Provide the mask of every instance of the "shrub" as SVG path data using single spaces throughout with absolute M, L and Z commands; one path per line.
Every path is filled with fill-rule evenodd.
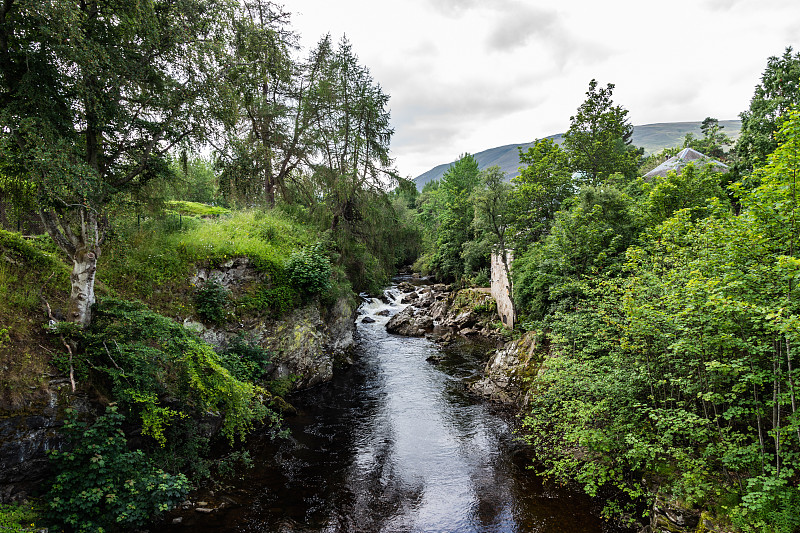
M 220 324 L 224 321 L 226 313 L 226 307 L 230 298 L 230 291 L 223 285 L 216 280 L 210 279 L 201 287 L 197 288 L 193 296 L 194 305 L 199 316 L 205 321 L 216 324 Z
M 37 509 L 29 504 L 23 504 L 13 503 L 8 505 L 0 504 L 0 530 L 4 533 L 20 533 L 38 530 L 35 523 L 39 518 Z
M 98 306 L 91 329 L 85 334 L 86 356 L 93 361 L 93 370 L 104 374 L 110 379 L 113 396 L 132 412 L 140 414 L 144 433 L 150 435 L 161 445 L 165 445 L 165 429 L 184 415 L 180 413 L 219 413 L 223 415 L 222 434 L 232 442 L 237 434 L 243 436 L 256 422 L 268 417 L 272 423 L 277 423 L 277 416 L 261 403 L 267 392 L 249 382 L 236 379 L 224 365 L 214 349 L 182 326 L 148 309 L 142 304 L 107 298 Z M 163 405 L 161 400 L 171 398 L 169 406 Z
M 317 243 L 300 251 L 292 253 L 286 264 L 285 269 L 291 283 L 299 291 L 307 295 L 316 295 L 327 291 L 331 284 L 331 267 L 328 255 L 322 243 Z
M 220 353 L 220 359 L 223 366 L 228 369 L 233 377 L 240 380 L 256 382 L 264 376 L 269 362 L 269 352 L 260 346 L 252 340 L 247 339 L 241 335 L 232 339 L 226 349 Z
M 188 479 L 182 474 L 172 475 L 155 467 L 140 450 L 130 451 L 120 426 L 124 418 L 113 404 L 90 426 L 77 420 L 75 411 L 70 409 L 63 429 L 72 450 L 64 452 L 54 451 L 49 452 L 57 475 L 48 495 L 48 519 L 67 530 L 84 531 L 100 531 L 122 527 L 140 527 L 159 514 L 175 506 L 185 498 L 189 488 Z

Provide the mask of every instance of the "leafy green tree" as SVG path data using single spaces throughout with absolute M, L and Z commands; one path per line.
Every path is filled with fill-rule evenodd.
M 437 192 L 439 207 L 436 217 L 438 227 L 437 238 L 431 266 L 435 274 L 442 279 L 456 280 L 461 279 L 464 274 L 463 246 L 474 238 L 472 222 L 474 217 L 474 208 L 470 194 L 479 183 L 480 177 L 477 160 L 471 154 L 464 154 L 445 172 L 440 182 Z
M 723 200 L 727 200 L 727 195 L 720 185 L 720 172 L 716 171 L 712 165 L 702 165 L 698 167 L 693 164 L 689 164 L 678 173 L 671 171 L 664 177 L 655 177 L 649 182 L 643 180 L 640 182 L 641 194 L 637 207 L 643 227 L 653 227 L 672 217 L 674 213 L 682 209 L 689 210 L 693 219 L 703 218 L 706 214 L 710 199 L 714 198 Z
M 538 241 L 548 232 L 556 213 L 566 199 L 574 195 L 574 184 L 567 154 L 551 139 L 543 139 L 538 141 L 524 153 L 520 151 L 520 162 L 526 165 L 512 181 L 514 188 L 510 191 L 508 200 L 509 210 L 513 217 L 510 223 L 513 240 L 513 247 L 520 252 L 531 244 Z
M 586 94 L 587 98 L 579 107 L 576 114 L 570 117 L 570 127 L 564 135 L 562 147 L 567 152 L 572 170 L 581 174 L 584 181 L 591 185 L 598 185 L 614 173 L 620 173 L 630 180 L 635 176 L 641 152 L 631 145 L 633 129 L 627 118 L 628 111 L 619 105 L 614 105 L 612 98 L 614 84 L 609 84 L 604 88 L 598 88 L 598 82 L 593 78 Z
M 513 294 L 513 284 L 508 256 L 511 225 L 514 215 L 510 208 L 510 198 L 513 186 L 505 180 L 505 173 L 501 171 L 499 166 L 493 166 L 480 172 L 480 182 L 473 192 L 473 201 L 475 208 L 475 212 L 473 224 L 477 235 L 485 235 L 484 240 L 488 241 L 492 251 L 499 254 L 504 268 L 509 285 L 507 289 L 509 294 Z
M 0 148 L 7 161 L 6 176 L 30 184 L 35 192 L 40 217 L 46 230 L 73 263 L 69 319 L 84 327 L 90 322 L 96 269 L 106 227 L 105 208 L 118 192 L 135 189 L 168 171 L 166 155 L 175 146 L 203 136 L 216 112 L 213 105 L 220 55 L 224 42 L 228 2 L 212 0 L 155 0 L 145 3 L 129 0 L 110 3 L 93 0 L 77 3 L 64 0 L 43 3 L 35 0 L 9 0 L 0 5 Z
M 585 280 L 600 273 L 608 274 L 620 268 L 626 248 L 633 242 L 638 230 L 633 212 L 632 199 L 612 186 L 596 187 L 587 186 L 579 193 L 571 207 L 558 213 L 550 232 L 544 239 L 515 259 L 513 268 L 515 305 L 521 314 L 533 319 L 540 319 L 559 310 L 567 309 L 576 304 L 586 291 Z
M 725 146 L 731 145 L 732 141 L 727 135 L 722 132 L 725 126 L 720 126 L 718 119 L 707 117 L 701 122 L 701 132 L 703 136 L 697 140 L 692 133 L 687 133 L 683 145 L 684 148 L 691 148 L 711 157 L 722 160 L 726 160 Z
M 782 56 L 773 56 L 768 59 L 766 68 L 761 77 L 761 82 L 757 85 L 748 110 L 740 114 L 742 125 L 740 135 L 734 148 L 736 157 L 733 169 L 734 177 L 739 179 L 750 174 L 753 170 L 766 162 L 767 156 L 775 150 L 778 144 L 775 134 L 780 128 L 785 113 L 791 106 L 800 104 L 800 53 L 793 53 L 792 47 L 787 47 Z

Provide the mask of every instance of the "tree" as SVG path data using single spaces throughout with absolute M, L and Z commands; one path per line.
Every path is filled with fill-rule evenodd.
M 614 173 L 620 173 L 629 179 L 635 176 L 641 152 L 631 145 L 633 127 L 627 120 L 628 111 L 619 105 L 613 105 L 612 95 L 615 84 L 607 84 L 606 88 L 598 88 L 597 80 L 591 79 L 586 100 L 580 105 L 576 114 L 570 118 L 571 124 L 564 136 L 562 147 L 567 152 L 572 170 L 581 174 L 584 180 L 591 185 L 597 185 Z
M 735 146 L 736 158 L 733 169 L 734 176 L 740 179 L 765 163 L 768 155 L 776 149 L 778 144 L 775 134 L 780 128 L 785 112 L 793 105 L 800 104 L 800 53 L 793 53 L 792 47 L 787 47 L 783 55 L 779 57 L 773 56 L 768 59 L 766 68 L 761 78 L 761 82 L 757 85 L 748 110 L 740 114 L 742 125 L 740 134 Z
M 463 245 L 474 238 L 472 224 L 474 216 L 474 209 L 470 196 L 473 190 L 479 183 L 479 172 L 477 160 L 471 154 L 464 154 L 445 172 L 440 182 L 437 192 L 440 208 L 436 216 L 439 230 L 431 266 L 436 275 L 442 278 L 456 280 L 464 276 L 464 261 L 462 255 Z
M 509 205 L 513 186 L 505 180 L 505 173 L 501 171 L 499 166 L 492 166 L 480 173 L 480 183 L 473 193 L 473 200 L 475 207 L 475 218 L 473 224 L 477 232 L 487 235 L 493 245 L 494 251 L 500 255 L 508 284 L 507 289 L 509 296 L 513 295 L 513 285 L 510 267 L 508 259 L 508 236 L 511 225 L 513 213 Z
M 356 223 L 362 220 L 361 207 L 363 203 L 362 192 L 383 191 L 395 183 L 397 177 L 391 166 L 389 148 L 393 130 L 390 124 L 390 114 L 387 108 L 389 97 L 373 79 L 366 67 L 360 64 L 348 40 L 343 38 L 335 51 L 331 45 L 329 36 L 324 36 L 313 55 L 313 63 L 318 64 L 320 69 L 311 91 L 309 104 L 313 129 L 313 151 L 309 159 L 314 181 L 332 214 L 331 229 L 336 230 L 341 222 Z
M 277 192 L 286 200 L 288 196 L 286 183 L 293 171 L 302 165 L 310 149 L 309 133 L 311 117 L 306 106 L 309 88 L 316 74 L 315 63 L 301 64 L 292 56 L 296 46 L 296 35 L 288 29 L 289 15 L 283 8 L 268 0 L 248 0 L 240 4 L 233 24 L 232 47 L 226 71 L 225 86 L 231 109 L 228 117 L 225 144 L 219 151 L 224 191 L 229 198 L 240 198 L 251 204 L 254 200 L 263 200 L 269 208 L 275 205 Z
M 731 144 L 731 139 L 721 131 L 725 127 L 719 125 L 718 119 L 707 117 L 701 122 L 701 128 L 702 138 L 696 139 L 691 132 L 686 134 L 683 146 L 685 148 L 690 147 L 706 155 L 719 159 L 725 159 L 725 147 Z
M 520 149 L 520 162 L 526 165 L 512 181 L 515 186 L 510 193 L 509 201 L 510 211 L 513 215 L 512 225 L 513 245 L 516 250 L 520 251 L 546 235 L 555 215 L 564 200 L 574 195 L 574 184 L 567 154 L 551 139 L 543 139 L 538 141 L 524 153 Z
M 73 263 L 69 319 L 84 327 L 90 323 L 96 268 L 106 228 L 105 208 L 117 192 L 135 189 L 169 170 L 165 154 L 178 144 L 202 138 L 215 114 L 212 103 L 220 51 L 224 42 L 227 2 L 214 0 L 155 0 L 148 2 L 126 0 L 110 3 L 94 0 L 75 2 L 60 0 L 43 3 L 36 0 L 7 0 L 0 7 L 0 136 L 10 176 L 34 186 L 40 217 L 46 230 Z

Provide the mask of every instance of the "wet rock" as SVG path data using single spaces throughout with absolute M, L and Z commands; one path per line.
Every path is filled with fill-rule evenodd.
M 376 314 L 376 316 L 388 317 L 391 314 L 389 310 L 387 309 L 385 309 L 377 312 Z
M 407 307 L 399 313 L 392 317 L 386 325 L 386 330 L 390 333 L 407 336 L 418 337 L 425 336 L 426 330 L 433 329 L 433 319 L 429 316 L 422 314 L 417 315 L 416 310 L 412 307 Z
M 649 529 L 653 533 L 686 533 L 695 532 L 700 522 L 701 516 L 699 511 L 685 507 L 681 504 L 663 494 L 657 494 L 653 507 Z M 712 528 L 707 527 L 703 530 L 715 531 L 716 527 L 709 521 Z
M 375 323 L 375 319 L 372 318 L 368 316 L 366 316 L 360 321 L 363 323 Z
M 405 296 L 401 299 L 401 303 L 404 304 L 408 304 L 414 302 L 419 299 L 419 295 L 415 292 L 411 292 L 411 293 Z
M 537 372 L 539 367 L 536 337 L 535 333 L 531 332 L 519 339 L 506 343 L 491 356 L 484 369 L 484 377 L 475 383 L 470 384 L 470 390 L 488 399 L 509 405 L 521 407 L 526 403 L 527 388 L 525 384 L 525 378 L 531 374 Z
M 413 292 L 415 291 L 415 287 L 410 283 L 405 281 L 398 284 L 397 287 L 400 291 L 405 292 L 403 293 Z

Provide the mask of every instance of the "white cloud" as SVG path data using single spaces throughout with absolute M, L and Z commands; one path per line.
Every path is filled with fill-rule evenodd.
M 394 127 L 393 152 L 401 175 L 417 175 L 466 151 L 476 152 L 507 143 L 524 142 L 565 130 L 578 105 L 583 101 L 590 79 L 615 84 L 614 100 L 628 109 L 634 124 L 736 117 L 746 107 L 770 55 L 780 55 L 788 44 L 800 49 L 800 15 L 795 0 L 676 0 L 668 3 L 640 2 L 636 0 L 565 0 L 557 4 L 531 0 L 388 0 L 378 3 L 361 0 L 290 0 L 288 7 L 298 13 L 293 22 L 307 47 L 327 31 L 336 39 L 346 33 L 359 57 L 389 95 Z

